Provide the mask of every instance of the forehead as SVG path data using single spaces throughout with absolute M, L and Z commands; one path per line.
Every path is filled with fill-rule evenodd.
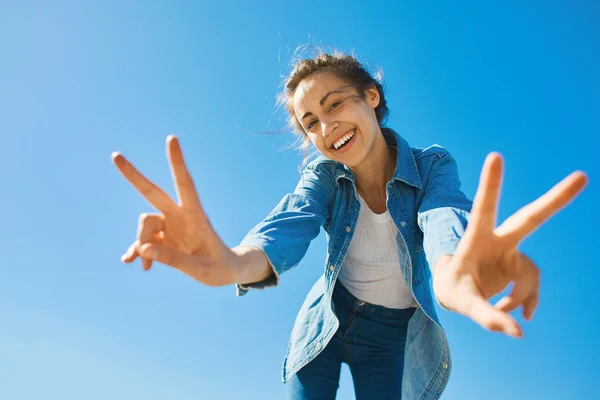
M 295 91 L 293 98 L 293 104 L 295 113 L 300 114 L 320 106 L 319 101 L 330 91 L 342 88 L 349 91 L 353 89 L 348 87 L 349 83 L 330 72 L 321 72 L 312 75 L 302 80 Z

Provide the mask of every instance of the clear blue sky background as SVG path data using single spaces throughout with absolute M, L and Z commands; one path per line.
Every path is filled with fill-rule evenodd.
M 233 287 L 208 288 L 163 265 L 145 273 L 138 264 L 125 266 L 118 260 L 134 238 L 138 214 L 153 210 L 119 174 L 110 161 L 111 151 L 120 150 L 154 181 L 174 194 L 165 154 L 165 137 L 172 133 L 178 134 L 205 207 L 224 242 L 233 247 L 297 183 L 301 153 L 285 148 L 294 142 L 293 135 L 251 135 L 255 131 L 280 130 L 285 125 L 274 99 L 294 48 L 307 41 L 352 51 L 372 68 L 383 67 L 391 112 L 389 124 L 415 146 L 444 145 L 456 156 L 465 192 L 473 197 L 484 157 L 491 150 L 504 154 L 506 169 L 500 212 L 502 219 L 541 194 L 573 170 L 586 170 L 591 183 L 576 201 L 527 240 L 521 248 L 542 267 L 541 304 L 533 322 L 524 323 L 525 337 L 519 341 L 484 331 L 466 318 L 440 311 L 452 346 L 454 369 L 444 399 L 549 399 L 598 398 L 598 313 L 599 183 L 598 151 L 600 128 L 600 5 L 592 0 L 557 1 L 447 2 L 443 6 L 414 1 L 223 2 L 112 1 L 0 1 L 0 211 L 0 399 L 283 399 L 287 388 L 280 382 L 281 366 L 292 324 L 303 298 L 324 267 L 325 235 L 316 239 L 300 266 L 284 276 L 280 287 L 237 298 Z M 349 373 L 344 367 L 339 399 L 354 398 Z

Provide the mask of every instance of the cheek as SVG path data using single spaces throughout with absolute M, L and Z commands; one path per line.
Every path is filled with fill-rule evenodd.
M 358 119 L 357 123 L 362 127 L 365 132 L 369 132 L 376 131 L 379 124 L 376 117 L 374 111 L 370 109 L 368 110 L 361 109 L 360 113 L 357 115 Z
M 308 138 L 309 142 L 313 144 L 316 148 L 321 148 L 322 146 L 322 137 L 319 135 L 313 133 L 309 133 L 306 135 Z
M 351 121 L 358 125 L 361 125 L 366 127 L 371 126 L 373 122 L 377 123 L 373 109 L 368 108 L 364 102 L 355 101 L 352 105 L 354 107 L 347 107 L 343 109 L 339 117 L 350 122 Z

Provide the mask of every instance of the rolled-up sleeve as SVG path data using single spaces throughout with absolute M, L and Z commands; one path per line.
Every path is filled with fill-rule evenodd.
M 250 246 L 263 250 L 274 273 L 270 277 L 260 282 L 236 285 L 237 291 L 237 296 L 245 295 L 249 289 L 262 289 L 278 285 L 280 275 L 298 265 L 306 253 L 312 240 L 319 235 L 321 227 L 330 219 L 331 206 L 334 188 L 332 175 L 323 164 L 310 164 L 303 170 L 301 178 L 293 193 L 286 194 L 273 210 L 244 237 L 239 245 Z
M 472 205 L 472 201 L 468 199 L 461 190 L 461 184 L 459 179 L 457 165 L 451 154 L 444 150 L 432 156 L 437 158 L 432 165 L 424 189 L 424 193 L 418 211 L 418 223 L 424 234 L 424 248 L 429 266 L 432 270 L 439 258 L 443 255 L 453 255 L 467 227 Z

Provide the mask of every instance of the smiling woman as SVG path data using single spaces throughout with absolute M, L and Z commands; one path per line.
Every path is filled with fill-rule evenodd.
M 497 228 L 495 224 L 502 171 L 501 155 L 490 153 L 484 164 L 477 193 L 473 203 L 461 191 L 456 162 L 450 153 L 442 147 L 414 148 L 384 123 L 388 110 L 382 87 L 354 57 L 341 54 L 322 54 L 299 62 L 289 76 L 280 100 L 286 104 L 291 124 L 306 143 L 315 147 L 322 155 L 306 166 L 294 192 L 287 194 L 262 222 L 250 230 L 240 245 L 230 250 L 219 238 L 203 210 L 176 137 L 167 140 L 169 158 L 179 197 L 178 203 L 144 177 L 120 153 L 112 156 L 121 173 L 162 213 L 140 216 L 137 238 L 122 259 L 129 264 L 139 257 L 147 270 L 156 261 L 177 268 L 198 281 L 213 286 L 235 284 L 240 297 L 250 290 L 277 285 L 282 274 L 301 263 L 311 241 L 325 228 L 328 240 L 324 273 L 314 285 L 296 317 L 283 367 L 283 381 L 288 383 L 290 399 L 335 399 L 342 362 L 350 367 L 357 399 L 439 399 L 449 379 L 451 364 L 449 345 L 434 306 L 435 299 L 447 309 L 466 316 L 486 329 L 521 337 L 521 327 L 508 313 L 522 305 L 525 318 L 531 319 L 538 303 L 539 268 L 516 248 L 522 240 L 580 193 L 587 181 L 585 174 L 576 171 L 537 200 L 518 211 Z M 494 306 L 487 301 L 513 283 L 513 291 Z

